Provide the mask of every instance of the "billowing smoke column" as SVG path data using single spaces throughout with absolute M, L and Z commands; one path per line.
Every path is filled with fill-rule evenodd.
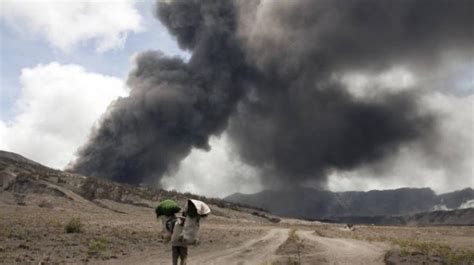
M 94 131 L 86 146 L 81 149 L 73 170 L 89 175 L 95 175 L 133 184 L 159 179 L 164 173 L 177 166 L 182 159 L 187 156 L 193 147 L 209 150 L 208 139 L 210 135 L 220 133 L 226 128 L 228 119 L 242 95 L 242 84 L 247 74 L 243 62 L 243 56 L 236 35 L 237 22 L 235 10 L 229 1 L 185 1 L 158 2 L 157 16 L 177 38 L 180 47 L 192 51 L 193 55 L 187 64 L 178 58 L 168 58 L 160 52 L 148 51 L 137 56 L 135 60 L 136 65 L 129 75 L 127 84 L 131 89 L 129 97 L 118 99 L 110 108 L 99 128 Z
M 472 21 L 473 17 L 473 1 L 390 1 L 368 0 L 345 1 L 321 0 L 304 0 L 300 1 L 263 1 L 243 14 L 239 33 L 245 41 L 247 55 L 265 78 L 243 99 L 240 113 L 236 115 L 228 131 L 237 144 L 239 152 L 245 161 L 262 168 L 266 183 L 286 185 L 310 181 L 314 184 L 323 184 L 330 170 L 348 170 L 383 159 L 397 151 L 401 144 L 408 144 L 429 138 L 435 127 L 436 117 L 424 113 L 419 108 L 417 91 L 380 94 L 365 100 L 355 99 L 339 81 L 338 76 L 350 70 L 380 72 L 399 64 L 416 68 L 425 68 L 440 62 L 442 53 L 451 50 L 472 51 L 473 37 Z
M 296 185 L 309 181 L 323 185 L 330 170 L 349 170 L 387 158 L 405 144 L 414 143 L 433 133 L 436 117 L 420 109 L 417 92 L 401 92 L 381 93 L 365 100 L 354 98 L 340 80 L 341 75 L 352 70 L 379 72 L 397 64 L 426 69 L 432 68 L 440 62 L 445 51 L 473 52 L 472 1 L 449 1 L 436 0 L 398 1 L 362 0 L 355 1 L 313 0 L 291 1 L 209 1 L 179 0 L 157 3 L 157 16 L 176 38 L 181 48 L 190 50 L 193 57 L 186 63 L 177 58 L 169 58 L 158 52 L 149 51 L 136 56 L 136 66 L 129 75 L 130 96 L 116 101 L 80 153 L 72 169 L 84 174 L 100 176 L 134 184 L 160 179 L 163 174 L 176 167 L 192 148 L 209 149 L 208 138 L 226 130 L 242 159 L 260 169 L 265 183 L 289 184 Z

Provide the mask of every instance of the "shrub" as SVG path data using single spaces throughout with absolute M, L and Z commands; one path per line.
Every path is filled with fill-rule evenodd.
M 109 239 L 105 236 L 103 235 L 98 238 L 89 242 L 88 250 L 90 254 L 98 254 L 106 250 L 107 250 L 109 243 Z
M 295 242 L 298 242 L 299 241 L 299 237 L 296 232 L 297 232 L 297 229 L 293 228 L 294 229 L 289 230 L 288 235 L 289 239 Z
M 65 226 L 65 232 L 68 233 L 78 233 L 82 232 L 82 224 L 79 218 L 72 218 Z
M 473 264 L 474 260 L 474 249 L 454 249 L 447 245 L 440 243 L 420 241 L 415 239 L 392 239 L 391 242 L 399 246 L 402 256 L 407 256 L 414 252 L 418 252 L 422 253 L 426 255 L 432 254 L 436 254 L 440 256 L 446 264 Z
M 49 209 L 53 208 L 53 207 L 52 203 L 47 200 L 43 200 L 37 205 L 41 208 L 49 208 Z

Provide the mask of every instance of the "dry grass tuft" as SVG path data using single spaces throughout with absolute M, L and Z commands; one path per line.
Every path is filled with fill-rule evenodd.
M 64 228 L 66 233 L 81 233 L 83 228 L 83 226 L 79 218 L 72 218 L 65 226 Z
M 107 250 L 109 246 L 110 242 L 108 238 L 105 236 L 103 235 L 98 238 L 90 241 L 88 247 L 88 253 L 91 254 L 99 254 Z

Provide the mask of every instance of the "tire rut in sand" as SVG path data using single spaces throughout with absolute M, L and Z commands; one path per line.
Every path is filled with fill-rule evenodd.
M 211 254 L 196 257 L 193 262 L 189 262 L 189 264 L 210 264 L 208 265 L 217 264 L 236 264 L 240 265 L 255 264 L 261 264 L 276 259 L 276 250 L 287 240 L 289 229 L 271 229 L 266 235 L 258 239 L 250 240 L 240 246 L 216 252 L 210 253 Z
M 318 264 L 384 264 L 384 256 L 387 250 L 385 246 L 381 244 L 375 244 L 364 241 L 345 238 L 331 238 L 318 236 L 312 231 L 298 231 L 297 234 L 304 240 L 308 240 L 312 242 L 312 244 L 316 245 L 318 250 L 312 257 L 305 257 L 318 262 Z

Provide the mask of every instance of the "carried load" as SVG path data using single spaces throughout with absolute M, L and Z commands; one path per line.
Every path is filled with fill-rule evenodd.
M 191 215 L 195 216 L 198 215 L 201 217 L 204 217 L 210 214 L 211 211 L 208 205 L 202 201 L 190 199 L 189 201 L 188 199 L 187 214 L 188 216 Z
M 168 199 L 160 202 L 155 211 L 157 218 L 158 218 L 161 216 L 165 216 L 167 217 L 172 216 L 180 211 L 181 209 L 178 204 L 175 201 Z
M 171 238 L 174 225 L 176 223 L 176 219 L 175 214 L 181 211 L 181 208 L 175 201 L 168 199 L 160 202 L 158 206 L 156 207 L 155 211 L 157 218 L 161 219 L 163 230 L 162 228 L 161 236 L 165 241 L 169 241 Z
M 171 239 L 173 246 L 185 246 L 197 244 L 198 240 L 198 235 L 200 223 L 201 219 L 209 215 L 211 211 L 208 205 L 201 201 L 197 200 L 193 200 L 189 199 L 187 205 L 185 212 L 185 218 L 182 217 L 178 218 L 174 227 Z

